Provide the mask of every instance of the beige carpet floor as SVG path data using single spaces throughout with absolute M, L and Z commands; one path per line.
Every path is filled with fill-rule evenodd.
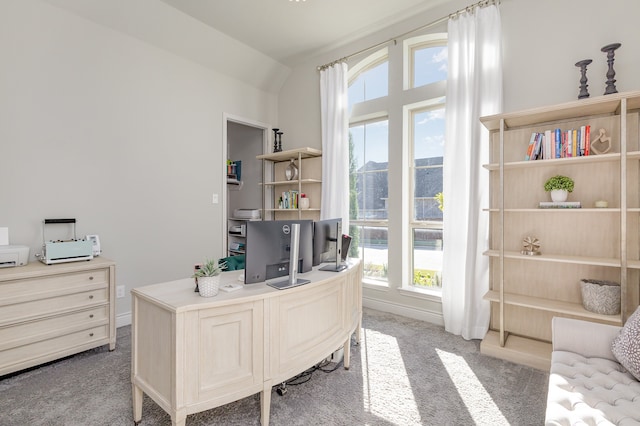
M 315 371 L 307 382 L 294 386 L 289 385 L 283 397 L 273 390 L 270 423 L 276 425 L 543 425 L 546 396 L 547 373 L 479 354 L 479 341 L 468 341 L 445 332 L 441 327 L 395 315 L 365 309 L 361 345 L 352 344 L 352 364 L 349 371 L 341 367 L 330 373 Z M 117 348 L 113 352 L 100 348 L 20 373 L 0 378 L 0 426 L 62 425 L 133 425 L 131 402 L 130 369 L 130 327 L 123 327 L 118 330 Z M 188 426 L 222 425 L 258 425 L 260 413 L 259 396 L 255 395 L 227 405 L 189 416 L 186 421 Z M 171 425 L 169 416 L 149 398 L 144 396 L 142 425 Z

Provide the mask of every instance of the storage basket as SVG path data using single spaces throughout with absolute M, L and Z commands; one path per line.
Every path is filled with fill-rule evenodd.
M 620 313 L 621 303 L 621 288 L 619 283 L 604 280 L 586 279 L 581 279 L 581 292 L 583 305 L 585 309 L 591 312 L 608 315 L 616 315 Z
M 212 297 L 218 295 L 219 288 L 220 276 L 214 276 L 212 277 L 198 277 L 198 289 L 201 297 Z

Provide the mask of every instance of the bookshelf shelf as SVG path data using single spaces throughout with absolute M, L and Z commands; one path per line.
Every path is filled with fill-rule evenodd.
M 556 255 L 550 254 L 543 254 L 532 256 L 524 255 L 519 252 L 513 251 L 504 251 L 504 258 L 509 259 L 515 259 L 530 262 L 554 262 L 575 264 L 590 265 L 609 267 L 621 267 L 621 262 L 619 258 L 592 257 L 582 256 Z M 490 257 L 500 257 L 500 252 L 496 250 L 487 250 L 484 254 Z
M 529 296 L 505 293 L 503 298 L 505 304 L 538 310 L 547 311 L 554 313 L 560 313 L 584 319 L 595 320 L 599 322 L 620 326 L 622 323 L 620 315 L 606 315 L 594 313 L 586 310 L 581 304 Z M 492 302 L 497 302 L 500 300 L 499 293 L 495 291 L 489 291 L 484 298 Z
M 298 212 L 298 211 L 302 212 L 306 211 L 315 212 L 319 212 L 321 208 L 310 208 L 306 209 L 290 208 L 287 209 L 283 208 L 282 209 L 276 208 L 269 208 L 271 209 L 266 209 L 266 211 L 273 212 Z
M 491 305 L 490 330 L 480 348 L 485 353 L 540 368 L 551 340 L 551 319 L 555 316 L 577 317 L 585 320 L 618 325 L 622 324 L 640 303 L 640 91 L 603 96 L 517 112 L 484 117 L 480 120 L 490 132 L 488 170 L 490 187 L 488 215 L 490 226 L 489 248 L 484 254 L 489 258 L 489 290 L 484 297 Z M 523 161 L 533 133 L 557 129 L 564 132 L 590 125 L 592 138 L 599 129 L 604 129 L 611 140 L 610 152 L 577 157 Z M 595 314 L 583 309 L 579 281 L 584 278 L 599 279 L 618 282 L 621 286 L 621 314 L 613 316 Z M 539 208 L 539 203 L 550 199 L 542 187 L 548 178 L 558 174 L 572 177 L 576 186 L 567 201 L 581 201 L 582 208 Z M 541 245 L 541 255 L 529 256 L 520 253 L 524 237 L 536 237 Z M 607 200 L 609 208 L 594 208 L 595 201 Z
M 572 165 L 582 165 L 590 163 L 599 163 L 607 161 L 619 162 L 622 154 L 616 153 L 611 154 L 591 155 L 587 156 L 567 158 L 549 159 L 525 161 L 516 161 L 502 164 L 504 169 L 509 169 L 533 167 L 555 167 L 559 165 L 565 166 Z M 482 166 L 488 170 L 499 170 L 500 164 L 493 163 Z
M 490 209 L 484 209 L 484 211 L 495 213 L 502 211 L 506 213 L 526 213 L 541 214 L 558 213 L 560 212 L 576 214 L 585 213 L 620 213 L 621 209 L 619 208 L 548 208 L 537 208 L 520 208 Z M 640 212 L 640 208 L 636 209 L 626 209 L 629 211 Z
M 321 202 L 322 174 L 322 151 L 308 147 L 304 147 L 280 152 L 257 155 L 257 159 L 263 161 L 263 180 L 260 184 L 262 188 L 263 196 L 262 216 L 265 220 L 274 219 L 319 219 L 319 214 Z M 306 209 L 290 208 L 278 208 L 278 201 L 281 196 L 285 199 L 285 194 L 286 192 L 287 200 L 291 200 L 292 206 L 299 195 L 305 193 L 310 203 L 310 208 Z M 298 179 L 287 180 L 286 168 L 292 160 L 298 169 Z
M 295 179 L 297 180 L 293 180 L 277 181 L 260 183 L 260 185 L 264 185 L 269 186 L 269 185 L 274 186 L 293 185 L 297 185 L 298 183 L 305 184 L 322 183 L 322 180 L 318 179 L 301 179 L 299 180 Z

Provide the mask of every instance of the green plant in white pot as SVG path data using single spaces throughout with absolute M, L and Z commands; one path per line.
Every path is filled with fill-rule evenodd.
M 545 192 L 550 192 L 552 201 L 557 202 L 561 202 L 566 201 L 569 192 L 572 192 L 574 188 L 574 181 L 570 178 L 566 176 L 557 175 L 548 179 L 544 185 Z
M 200 295 L 204 297 L 211 297 L 216 296 L 219 290 L 220 278 L 219 276 L 225 266 L 225 263 L 220 264 L 218 260 L 209 259 L 205 261 L 195 272 L 192 277 L 196 278 Z

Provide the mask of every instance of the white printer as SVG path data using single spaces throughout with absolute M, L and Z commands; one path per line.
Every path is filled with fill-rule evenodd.
M 29 257 L 29 247 L 20 245 L 2 245 L 0 248 L 0 268 L 13 267 L 18 266 L 22 266 L 27 265 Z

